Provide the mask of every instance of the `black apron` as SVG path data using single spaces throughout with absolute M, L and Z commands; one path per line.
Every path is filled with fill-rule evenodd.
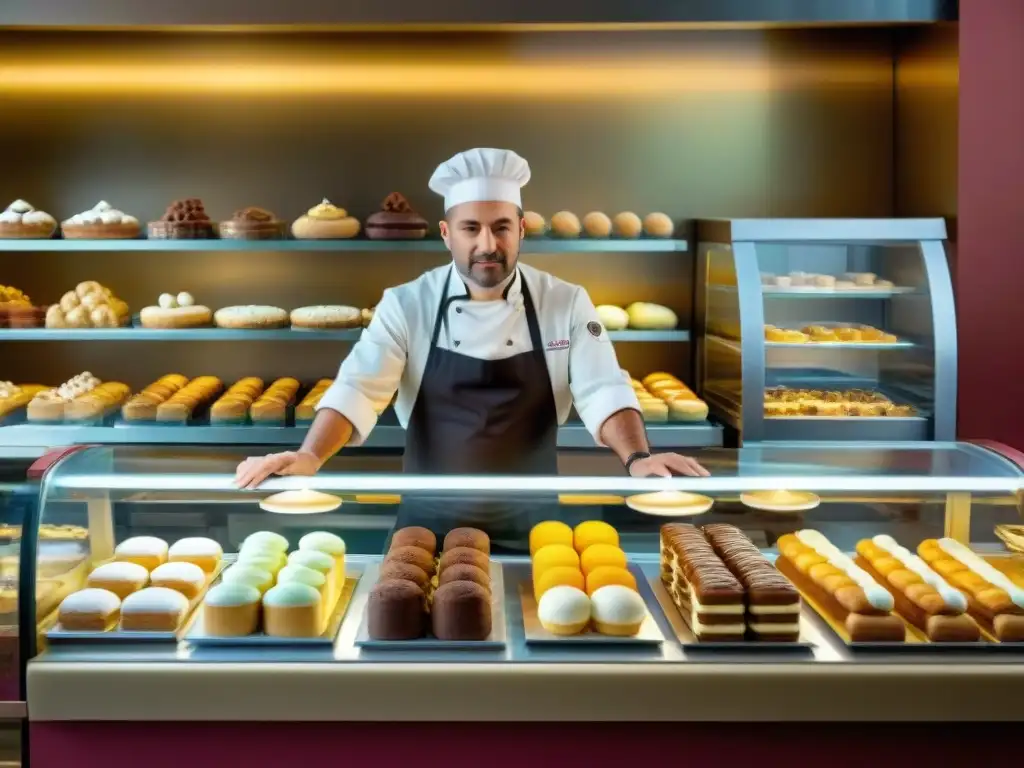
M 447 313 L 454 302 L 470 300 L 469 295 L 448 297 L 449 272 L 436 316 L 422 382 L 408 422 L 403 466 L 406 473 L 439 475 L 454 474 L 557 475 L 557 413 L 536 311 L 527 285 L 518 271 L 512 280 L 523 280 L 522 295 L 532 349 L 497 361 L 477 359 L 437 346 L 442 326 L 448 334 Z M 431 529 L 439 538 L 456 526 L 473 526 L 488 532 L 497 550 L 526 551 L 531 525 L 550 516 L 554 499 L 476 500 L 472 494 L 443 496 L 403 499 L 395 528 L 416 524 Z M 448 337 L 453 348 L 460 343 Z

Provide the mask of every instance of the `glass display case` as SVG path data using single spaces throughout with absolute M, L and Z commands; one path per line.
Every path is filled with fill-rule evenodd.
M 928 220 L 727 220 L 698 222 L 698 381 L 713 412 L 740 432 L 743 442 L 794 440 L 920 441 L 954 439 L 956 419 L 956 323 L 951 283 L 944 247 L 946 232 L 942 219 Z

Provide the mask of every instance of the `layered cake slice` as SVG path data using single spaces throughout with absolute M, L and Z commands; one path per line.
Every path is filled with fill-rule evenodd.
M 720 559 L 705 536 L 692 524 L 665 524 L 661 530 L 661 575 L 666 588 L 697 641 L 742 641 L 746 633 L 744 590 L 741 584 Z
M 711 524 L 703 527 L 703 533 L 725 565 L 744 587 L 746 598 L 746 620 L 750 639 L 762 641 L 796 642 L 799 637 L 800 596 L 797 590 L 764 556 L 756 546 L 740 529 L 728 524 Z

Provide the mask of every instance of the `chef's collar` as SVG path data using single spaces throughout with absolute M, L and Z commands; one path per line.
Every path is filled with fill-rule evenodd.
M 502 283 L 503 287 L 502 298 L 510 303 L 521 304 L 522 300 L 522 280 L 518 265 L 509 276 Z M 450 274 L 448 290 L 449 297 L 467 297 L 469 293 L 468 287 L 453 264 Z

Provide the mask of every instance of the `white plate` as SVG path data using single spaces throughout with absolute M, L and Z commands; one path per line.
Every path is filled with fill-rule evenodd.
M 296 490 L 294 491 L 283 491 L 264 498 L 259 503 L 260 508 L 271 513 L 286 514 L 320 514 L 330 512 L 342 506 L 342 499 L 336 496 L 312 490 Z
M 751 493 L 742 493 L 740 497 L 741 503 L 750 508 L 768 512 L 781 513 L 792 513 L 811 510 L 817 508 L 820 504 L 821 500 L 818 496 L 812 493 L 800 493 L 809 497 L 805 502 L 788 504 L 774 504 L 759 500 L 755 495 L 757 492 Z
M 669 517 L 680 517 L 693 516 L 704 513 L 711 509 L 715 501 L 709 497 L 676 491 L 662 491 L 653 493 L 634 495 L 625 499 L 626 505 L 635 511 L 645 514 Z

